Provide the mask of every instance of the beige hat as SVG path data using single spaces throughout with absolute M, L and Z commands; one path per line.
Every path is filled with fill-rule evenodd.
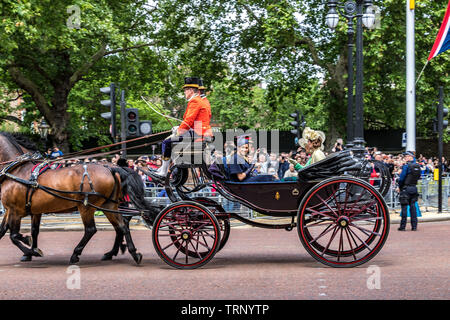
M 304 148 L 309 140 L 313 141 L 319 139 L 317 138 L 321 138 L 322 143 L 321 148 L 321 150 L 325 149 L 323 144 L 326 138 L 326 137 L 323 131 L 313 130 L 308 127 L 306 127 L 303 131 L 302 137 L 299 141 L 299 145 Z

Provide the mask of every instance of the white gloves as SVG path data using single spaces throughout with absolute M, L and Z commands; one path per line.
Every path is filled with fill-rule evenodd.
M 172 128 L 172 133 L 169 137 L 169 139 L 173 140 L 174 139 L 178 137 L 177 133 L 179 126 L 176 126 Z

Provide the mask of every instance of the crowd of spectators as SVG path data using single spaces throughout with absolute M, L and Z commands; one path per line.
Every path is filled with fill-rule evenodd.
M 300 147 L 296 151 L 276 153 L 269 152 L 264 148 L 257 150 L 253 144 L 250 144 L 250 151 L 249 158 L 255 159 L 255 174 L 266 174 L 273 175 L 278 180 L 296 180 L 297 172 L 294 168 L 294 166 L 289 160 L 293 159 L 302 165 L 306 164 L 310 157 L 304 149 Z M 375 147 L 366 147 L 365 158 L 369 160 L 375 160 L 374 163 L 381 163 L 387 167 L 393 178 L 400 176 L 402 166 L 406 163 L 402 154 L 393 154 L 380 151 Z M 121 161 L 126 161 L 126 166 L 138 172 L 146 186 L 153 186 L 152 181 L 140 168 L 147 170 L 152 169 L 158 169 L 162 164 L 162 160 L 161 155 L 153 155 L 151 156 L 143 155 L 133 159 L 129 158 Z M 110 164 L 117 165 L 120 158 L 120 154 L 116 154 L 111 158 L 104 157 L 100 158 L 89 158 L 70 160 L 61 159 L 62 153 L 58 148 L 53 148 L 48 150 L 47 157 L 57 161 L 57 163 L 63 166 L 72 166 L 81 163 L 89 163 Z M 432 175 L 438 166 L 439 160 L 435 157 L 428 158 L 420 154 L 416 158 L 422 169 L 422 176 Z M 230 156 L 235 150 L 235 145 L 231 142 L 225 143 L 223 151 L 216 151 L 216 157 L 221 157 Z M 324 151 L 325 155 L 343 150 L 342 139 L 338 139 L 329 152 Z M 442 171 L 445 175 L 450 173 L 450 165 L 449 161 L 443 157 L 442 162 Z M 373 165 L 373 171 L 372 178 L 376 179 L 379 175 L 376 165 Z
M 396 155 L 380 151 L 375 147 L 372 148 L 366 147 L 366 153 L 365 155 L 366 159 L 380 161 L 388 168 L 391 175 L 394 178 L 399 176 L 401 172 L 402 167 L 406 162 L 403 155 L 401 154 Z M 421 165 L 421 175 L 422 177 L 434 174 L 435 170 L 439 168 L 439 159 L 436 157 L 426 157 L 421 154 L 416 155 L 416 162 Z M 444 157 L 442 159 L 442 171 L 444 175 L 450 173 L 450 164 L 449 160 Z

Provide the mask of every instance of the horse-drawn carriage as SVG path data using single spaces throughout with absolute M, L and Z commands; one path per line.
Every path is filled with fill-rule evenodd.
M 230 234 L 230 220 L 235 219 L 256 227 L 291 230 L 296 228 L 301 242 L 311 256 L 325 265 L 336 267 L 351 267 L 360 265 L 372 259 L 381 249 L 386 240 L 389 230 L 389 212 L 381 193 L 367 182 L 355 175 L 367 176 L 364 164 L 354 159 L 348 151 L 333 154 L 320 162 L 309 166 L 299 172 L 297 181 L 256 182 L 250 183 L 233 182 L 228 179 L 226 163 L 214 158 L 210 143 L 202 142 L 200 162 L 197 151 L 189 143 L 173 153 L 173 167 L 162 182 L 172 203 L 164 208 L 149 205 L 143 198 L 144 191 L 142 181 L 136 173 L 97 165 L 69 168 L 28 179 L 39 160 L 33 157 L 24 146 L 19 146 L 13 137 L 0 135 L 1 150 L 0 154 L 2 193 L 7 211 L 0 227 L 0 238 L 10 229 L 11 239 L 24 253 L 25 260 L 29 261 L 32 256 L 41 256 L 42 252 L 36 247 L 41 213 L 72 209 L 80 211 L 85 228 L 85 235 L 74 251 L 70 263 L 76 263 L 84 247 L 96 231 L 93 216 L 95 210 L 102 210 L 113 225 L 117 234 L 113 249 L 104 255 L 103 259 L 111 259 L 118 251 L 124 236 L 130 252 L 138 264 L 142 258 L 133 245 L 129 231 L 120 214 L 140 215 L 151 229 L 154 248 L 163 261 L 176 268 L 191 269 L 205 265 L 225 246 Z M 209 198 L 192 196 L 198 191 L 212 186 L 226 199 L 237 202 L 250 209 L 264 215 L 288 218 L 288 222 L 280 224 L 266 224 L 245 218 L 236 213 L 225 211 L 221 204 Z M 27 215 L 32 215 L 32 237 L 23 237 L 19 232 L 21 219 Z M 128 191 L 136 209 L 119 209 L 119 196 Z M 59 180 L 61 176 L 66 179 L 64 184 Z M 150 171 L 146 173 L 157 179 Z M 23 245 L 31 245 L 30 249 Z
M 228 180 L 226 158 L 215 159 L 205 142 L 202 149 L 202 162 L 195 161 L 196 152 L 189 143 L 173 155 L 174 165 L 164 181 L 164 186 L 172 204 L 164 208 L 156 217 L 153 225 L 152 236 L 154 246 L 161 259 L 171 266 L 182 269 L 192 269 L 205 265 L 225 246 L 230 234 L 230 219 L 235 219 L 256 227 L 291 230 L 296 228 L 301 242 L 309 254 L 323 264 L 334 267 L 351 267 L 360 265 L 370 260 L 379 252 L 386 240 L 389 230 L 389 212 L 381 193 L 366 181 L 353 175 L 367 176 L 362 169 L 366 165 L 353 158 L 350 151 L 336 153 L 317 163 L 304 168 L 299 172 L 297 181 L 251 182 L 235 182 Z M 248 219 L 234 212 L 226 212 L 221 204 L 211 199 L 194 197 L 195 192 L 212 186 L 223 198 L 236 202 L 263 215 L 289 218 L 287 222 L 280 224 L 263 223 Z M 188 176 L 192 181 L 191 186 L 187 185 Z M 382 179 L 383 189 L 385 183 Z

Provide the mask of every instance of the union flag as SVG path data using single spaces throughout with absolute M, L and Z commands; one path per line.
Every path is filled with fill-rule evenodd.
M 429 61 L 441 53 L 442 53 L 447 50 L 450 49 L 450 31 L 449 33 L 450 25 L 450 0 L 449 1 L 445 16 L 437 37 L 433 47 L 428 58 L 428 62 Z

